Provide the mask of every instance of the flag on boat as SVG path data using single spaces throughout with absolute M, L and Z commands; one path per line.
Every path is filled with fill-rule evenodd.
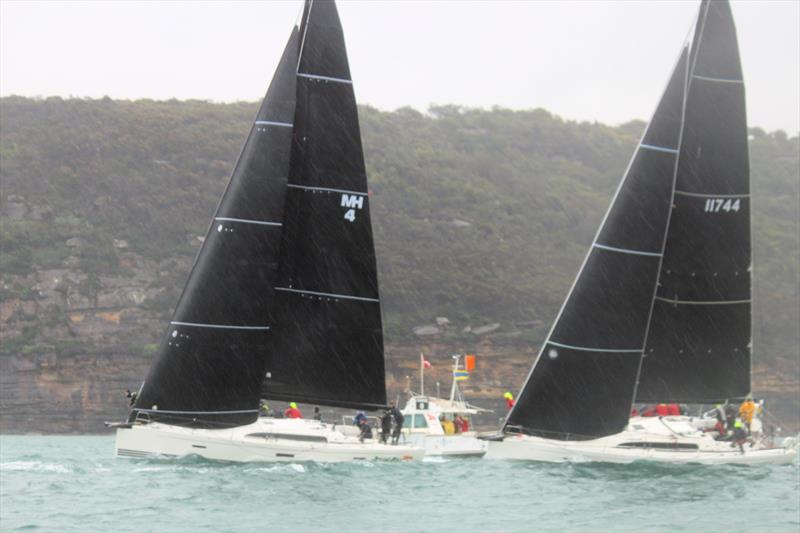
M 475 369 L 476 360 L 476 356 L 473 354 L 468 354 L 466 355 L 465 356 L 465 367 L 466 371 L 470 372 Z
M 425 358 L 423 353 L 421 351 L 420 356 L 420 360 L 422 367 L 426 369 L 431 368 L 431 363 L 427 360 Z
M 456 370 L 453 372 L 453 376 L 456 381 L 464 381 L 468 379 L 469 377 L 469 372 L 465 370 Z

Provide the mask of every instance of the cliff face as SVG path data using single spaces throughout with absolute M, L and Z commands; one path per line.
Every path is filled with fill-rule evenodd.
M 193 102 L 33 99 L 11 97 L 0 100 L 0 432 L 100 431 L 102 419 L 120 420 L 127 412 L 122 390 L 140 385 L 178 297 L 209 220 L 240 149 L 256 107 L 252 102 L 227 105 Z M 479 367 L 464 386 L 469 398 L 502 414 L 502 392 L 519 388 L 570 285 L 642 129 L 642 122 L 615 127 L 567 122 L 544 111 L 475 110 L 440 105 L 423 114 L 407 108 L 388 113 L 362 106 L 359 112 L 368 169 L 386 339 L 390 399 L 406 388 L 406 375 L 415 389 L 419 351 L 434 363 L 425 380 L 430 394 L 439 380 L 443 394 L 449 389 L 450 353 L 476 352 Z M 770 407 L 783 418 L 796 420 L 800 411 L 798 355 L 800 233 L 800 140 L 755 129 L 751 131 L 755 310 L 755 393 L 776 399 Z

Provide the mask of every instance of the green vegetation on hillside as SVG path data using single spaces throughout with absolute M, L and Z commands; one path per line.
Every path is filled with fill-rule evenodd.
M 499 322 L 506 331 L 522 323 L 543 322 L 523 327 L 522 340 L 538 341 L 559 307 L 645 124 L 634 122 L 617 127 L 565 121 L 544 111 L 478 110 L 439 105 L 425 114 L 406 108 L 389 113 L 362 106 L 360 114 L 370 184 L 386 326 L 390 341 L 409 337 L 413 326 L 432 322 L 435 316 L 447 316 L 454 325 L 452 336 L 465 326 Z M 21 275 L 34 269 L 57 267 L 71 254 L 79 256 L 78 269 L 95 275 L 122 269 L 112 240 L 126 239 L 131 250 L 156 261 L 193 257 L 198 241 L 191 238 L 203 234 L 257 109 L 254 103 L 218 104 L 196 101 L 35 100 L 10 96 L 0 100 L 0 170 L 3 200 L 15 194 L 41 211 L 40 220 L 2 219 L 2 275 Z M 797 137 L 753 129 L 751 146 L 753 183 L 756 296 L 756 345 L 758 356 L 791 363 L 797 354 L 800 290 L 797 271 L 800 264 L 800 145 Z M 172 276 L 175 295 L 189 269 Z M 72 250 L 65 241 L 77 237 L 85 244 Z M 165 308 L 176 302 L 162 301 Z

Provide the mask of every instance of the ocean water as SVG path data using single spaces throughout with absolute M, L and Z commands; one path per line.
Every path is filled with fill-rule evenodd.
M 426 461 L 418 463 L 369 462 L 346 464 L 291 463 L 229 464 L 190 458 L 179 460 L 116 459 L 113 455 L 113 436 L 0 436 L 0 531 L 226 532 L 327 531 L 662 531 L 764 531 L 797 533 L 800 529 L 800 471 L 797 465 L 747 467 L 737 466 L 562 464 L 493 461 L 476 459 Z

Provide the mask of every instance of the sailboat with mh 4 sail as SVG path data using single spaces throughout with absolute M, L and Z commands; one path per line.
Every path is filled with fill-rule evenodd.
M 640 142 L 575 281 L 500 433 L 492 437 L 487 457 L 549 461 L 598 461 L 626 463 L 638 460 L 681 463 L 787 463 L 797 457 L 797 440 L 789 437 L 779 447 L 760 437 L 732 442 L 715 439 L 686 416 L 630 417 L 635 402 L 707 404 L 743 398 L 751 392 L 751 284 L 750 185 L 744 87 L 733 18 L 727 0 L 702 0 L 691 43 L 685 44 L 660 102 Z
M 125 423 L 117 424 L 116 455 L 130 457 L 198 455 L 210 459 L 237 461 L 337 461 L 422 458 L 423 448 L 400 444 L 395 446 L 354 438 L 319 420 L 259 418 L 259 402 L 263 399 L 372 410 L 386 406 L 382 321 L 367 183 L 356 105 L 341 25 L 334 1 L 306 0 L 299 26 L 295 26 L 219 205 L 158 352 Z

